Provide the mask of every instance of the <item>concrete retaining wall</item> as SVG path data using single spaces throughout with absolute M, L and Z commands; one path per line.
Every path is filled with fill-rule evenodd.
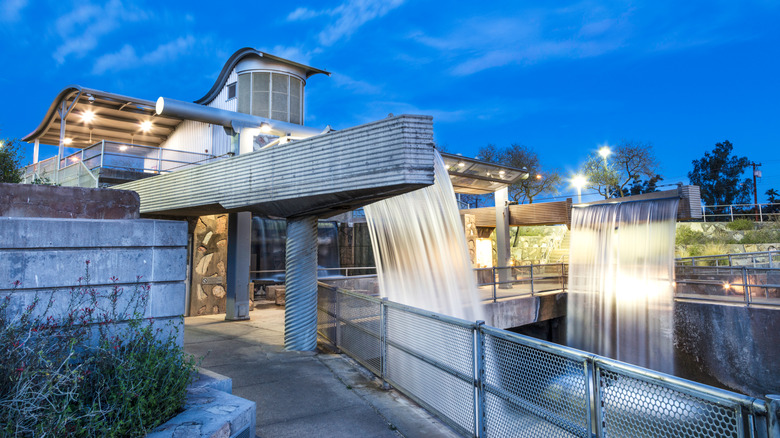
M 85 275 L 86 261 L 89 261 L 90 284 L 100 290 L 107 291 L 115 284 L 110 277 L 120 279 L 115 283 L 131 294 L 139 276 L 141 282 L 150 284 L 149 299 L 144 314 L 159 321 L 178 319 L 184 312 L 185 297 L 187 222 L 138 219 L 118 220 L 0 217 L 0 297 L 10 292 L 15 281 L 22 282 L 14 294 L 13 306 L 21 308 L 31 302 L 36 293 L 56 293 L 59 307 L 67 302 L 71 289 L 79 285 L 79 278 Z

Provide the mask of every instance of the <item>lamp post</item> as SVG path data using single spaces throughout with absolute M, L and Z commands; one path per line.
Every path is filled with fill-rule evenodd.
M 587 180 L 584 176 L 580 175 L 575 175 L 571 180 L 571 184 L 577 189 L 578 201 L 578 203 L 582 203 L 581 195 L 581 191 L 583 187 L 587 184 Z
M 609 172 L 608 167 L 607 158 L 612 152 L 608 146 L 604 145 L 598 151 L 599 155 L 603 158 L 605 183 L 609 181 L 608 174 Z M 606 192 L 609 196 L 609 186 L 607 183 Z

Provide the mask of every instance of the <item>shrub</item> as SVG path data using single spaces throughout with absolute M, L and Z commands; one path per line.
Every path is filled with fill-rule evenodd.
M 148 300 L 149 286 L 138 283 L 128 295 L 117 284 L 118 279 L 113 278 L 114 286 L 104 293 L 89 285 L 88 261 L 86 274 L 79 286 L 71 290 L 66 306 L 58 308 L 54 292 L 44 306 L 38 294 L 27 307 L 15 309 L 10 294 L 0 301 L 0 436 L 85 436 L 142 436 L 177 413 L 183 405 L 187 387 L 196 371 L 196 362 L 177 345 L 175 338 L 182 321 L 162 327 L 142 316 Z
M 689 245 L 702 244 L 709 243 L 710 239 L 706 236 L 705 232 L 693 230 L 687 227 L 680 227 L 676 230 L 675 241 L 675 245 Z
M 744 218 L 740 218 L 726 224 L 727 228 L 734 231 L 738 231 L 753 230 L 755 227 L 755 222 L 752 220 Z
M 769 228 L 764 228 L 756 230 L 747 231 L 739 243 L 745 244 L 780 243 L 780 230 Z

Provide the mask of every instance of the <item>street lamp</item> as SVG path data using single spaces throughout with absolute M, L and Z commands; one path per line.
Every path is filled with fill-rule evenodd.
M 582 203 L 581 195 L 581 191 L 583 187 L 587 184 L 587 180 L 584 176 L 580 175 L 575 175 L 571 180 L 571 184 L 575 187 L 577 188 L 578 199 L 578 203 Z
M 609 147 L 605 145 L 600 148 L 598 152 L 600 156 L 604 159 L 606 165 L 606 163 L 607 157 L 612 153 Z

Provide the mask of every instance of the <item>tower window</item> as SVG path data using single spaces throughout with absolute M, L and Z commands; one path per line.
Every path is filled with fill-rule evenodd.
M 234 83 L 228 84 L 227 87 L 227 100 L 233 99 L 236 98 L 236 93 L 237 85 L 234 81 Z

